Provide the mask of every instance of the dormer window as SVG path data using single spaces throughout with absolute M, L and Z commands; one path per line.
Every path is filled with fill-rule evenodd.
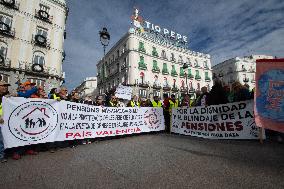
M 5 6 L 6 7 L 11 8 L 17 10 L 19 10 L 19 4 L 16 4 L 16 0 L 1 0 L 0 3 L 1 4 Z
M 11 17 L 4 15 L 0 15 L 0 33 L 8 36 L 14 37 L 14 32 L 12 32 L 12 28 L 11 30 L 12 24 L 12 17 Z

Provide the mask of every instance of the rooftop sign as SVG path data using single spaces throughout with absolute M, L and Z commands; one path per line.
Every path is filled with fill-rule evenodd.
M 166 29 L 168 28 L 163 28 L 148 21 L 144 21 L 142 17 L 139 14 L 139 10 L 136 8 L 134 8 L 134 12 L 132 16 L 131 16 L 133 27 L 134 25 L 134 29 L 140 33 L 148 32 L 149 33 L 154 33 L 158 35 L 162 36 L 167 39 L 175 42 L 175 44 L 180 44 L 176 46 L 183 46 L 187 44 L 188 42 L 188 41 L 187 37 L 173 31 Z

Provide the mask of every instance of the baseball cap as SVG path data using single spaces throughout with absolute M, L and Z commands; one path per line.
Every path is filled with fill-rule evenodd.
M 35 85 L 35 83 L 31 83 L 30 81 L 27 81 L 21 84 L 24 86 L 31 85 Z
M 0 81 L 0 86 L 10 86 L 10 84 L 9 84 L 4 81 Z

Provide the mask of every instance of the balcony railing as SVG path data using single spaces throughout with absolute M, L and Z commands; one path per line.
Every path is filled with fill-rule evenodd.
M 152 87 L 154 89 L 161 89 L 161 86 L 159 84 L 155 84 L 155 82 Z
M 53 19 L 53 16 L 50 16 L 49 13 L 43 10 L 35 10 L 35 18 L 39 19 L 43 21 L 51 24 Z
M 244 77 L 243 82 L 247 83 L 245 82 L 249 82 L 249 78 L 245 78 Z
M 172 89 L 173 92 L 178 92 L 180 90 L 176 87 L 178 86 L 174 86 Z
M 148 88 L 149 86 L 149 84 L 147 83 L 139 83 L 138 86 L 144 88 Z
M 167 69 L 163 69 L 162 72 L 163 75 L 168 75 L 169 73 Z
M 205 77 L 205 81 L 207 82 L 211 81 L 211 78 L 209 77 Z
M 163 86 L 163 90 L 166 91 L 170 91 L 171 89 L 171 88 L 168 84 L 167 86 Z
M 49 48 L 48 49 L 50 48 L 50 44 L 45 36 L 38 34 L 37 35 L 33 35 L 33 43 L 37 46 L 45 48 Z
M 201 80 L 201 76 L 200 75 L 196 75 L 195 78 L 197 80 Z
M 4 5 L 5 7 L 10 8 L 15 10 L 19 10 L 19 3 L 18 3 L 14 0 L 0 0 L 0 4 Z
M 153 67 L 152 70 L 153 73 L 160 73 L 160 69 L 157 67 Z

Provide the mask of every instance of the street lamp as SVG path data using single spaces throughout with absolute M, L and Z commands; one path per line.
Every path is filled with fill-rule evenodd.
M 106 46 L 108 46 L 110 38 L 110 34 L 108 33 L 107 28 L 104 27 L 102 30 L 102 31 L 99 32 L 100 37 L 100 41 L 103 46 L 104 50 L 104 55 L 105 57 L 105 52 Z
M 104 50 L 104 54 L 102 67 L 104 75 L 103 73 L 102 77 L 102 81 L 103 80 L 105 76 L 104 77 L 105 71 L 105 67 L 104 63 L 106 62 L 104 62 L 105 56 L 105 52 L 106 46 L 108 46 L 110 38 L 110 34 L 108 33 L 107 28 L 103 27 L 102 31 L 99 32 L 100 40 L 100 41 L 102 45 Z
M 182 69 L 183 67 L 184 73 L 185 71 L 186 82 L 186 94 L 188 94 L 188 85 L 187 76 L 187 72 L 185 70 L 188 68 L 188 64 L 186 63 L 184 63 Z

